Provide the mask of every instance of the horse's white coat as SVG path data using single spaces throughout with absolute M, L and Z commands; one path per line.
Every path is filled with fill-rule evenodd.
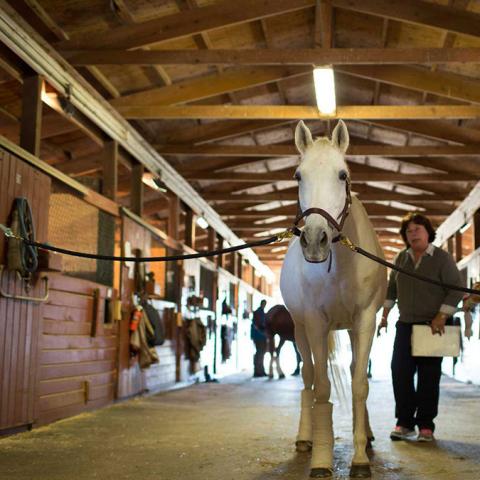
M 366 454 L 367 434 L 371 434 L 368 424 L 366 401 L 368 393 L 367 364 L 375 328 L 375 314 L 384 302 L 386 287 L 386 269 L 340 244 L 331 242 L 337 233 L 321 215 L 313 214 L 306 218 L 302 239 L 295 238 L 291 241 L 281 272 L 281 290 L 284 301 L 294 320 L 296 341 L 304 362 L 302 372 L 305 389 L 302 394 L 302 409 L 297 441 L 313 441 L 312 468 L 333 468 L 333 435 L 330 398 L 330 384 L 327 373 L 328 345 L 328 331 L 347 328 L 351 331 L 353 359 L 352 368 L 352 391 L 354 418 L 354 449 L 353 466 L 370 463 Z M 349 172 L 343 155 L 348 147 L 348 131 L 341 120 L 334 130 L 331 141 L 326 138 L 313 140 L 307 127 L 301 121 L 296 128 L 296 145 L 303 157 L 296 173 L 299 178 L 299 199 L 302 211 L 314 207 L 325 209 L 333 218 L 337 218 L 345 205 L 346 193 L 345 183 L 340 172 Z M 353 196 L 351 209 L 343 229 L 344 234 L 367 251 L 383 257 L 382 251 L 366 212 L 359 200 Z M 331 272 L 327 271 L 329 263 L 328 254 L 332 255 Z M 306 260 L 325 262 L 321 263 L 310 263 Z

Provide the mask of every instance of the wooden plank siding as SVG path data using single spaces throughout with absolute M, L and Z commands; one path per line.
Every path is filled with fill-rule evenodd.
M 123 310 L 123 317 L 120 323 L 118 361 L 119 368 L 118 385 L 118 398 L 127 398 L 146 390 L 160 390 L 168 387 L 175 383 L 176 377 L 175 371 L 177 346 L 176 327 L 171 325 L 175 320 L 169 309 L 159 309 L 160 314 L 164 317 L 167 339 L 163 345 L 156 348 L 160 363 L 151 366 L 146 371 L 141 371 L 135 358 L 131 358 L 129 352 L 129 322 L 132 309 L 132 294 L 134 290 L 134 278 L 129 278 L 128 267 L 122 263 L 122 288 L 121 295 Z M 124 216 L 122 224 L 122 241 L 123 249 L 128 241 L 132 252 L 138 248 L 143 256 L 151 255 L 152 233 L 128 217 Z
M 69 277 L 59 274 L 50 275 L 51 284 L 49 300 L 43 307 L 43 327 L 40 343 L 39 362 L 40 378 L 38 394 L 39 416 L 38 424 L 43 424 L 88 410 L 112 403 L 115 397 L 117 347 L 117 324 L 104 324 L 105 299 L 108 295 L 108 287 L 86 280 Z M 97 312 L 94 313 L 94 292 L 97 288 L 100 292 Z M 92 321 L 96 321 L 96 337 L 91 337 Z
M 38 341 L 41 324 L 41 308 L 40 304 L 0 297 L 0 431 L 19 427 L 32 426 L 37 416 L 36 392 L 38 385 Z M 13 155 L 0 148 L 0 223 L 7 224 L 14 199 L 18 197 L 26 197 L 32 209 L 37 241 L 47 241 L 48 218 L 47 213 L 51 185 L 48 177 L 34 169 Z M 8 293 L 23 294 L 21 282 L 14 273 L 4 273 L 2 280 L 2 289 Z M 32 289 L 27 293 L 31 296 L 43 296 L 43 282 L 34 280 Z M 6 241 L 2 234 L 0 241 L 0 264 L 6 264 Z

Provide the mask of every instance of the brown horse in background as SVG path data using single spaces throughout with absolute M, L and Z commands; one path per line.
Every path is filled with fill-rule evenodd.
M 276 363 L 278 375 L 280 379 L 286 378 L 280 366 L 279 357 L 281 349 L 286 341 L 292 341 L 295 350 L 297 361 L 297 366 L 292 375 L 299 375 L 300 371 L 300 367 L 301 357 L 296 345 L 294 335 L 294 324 L 289 312 L 284 305 L 276 305 L 269 310 L 266 314 L 266 326 L 267 346 L 270 356 L 269 378 L 273 378 L 273 364 Z M 278 335 L 280 339 L 278 346 L 275 348 L 275 335 Z

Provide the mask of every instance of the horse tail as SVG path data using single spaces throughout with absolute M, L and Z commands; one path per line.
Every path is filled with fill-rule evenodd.
M 342 342 L 338 331 L 330 331 L 328 338 L 328 361 L 331 383 L 333 387 L 333 392 L 342 410 L 347 411 L 349 410 L 349 404 L 348 400 L 349 396 L 349 378 L 350 380 L 349 369 L 341 361 L 340 355 Z

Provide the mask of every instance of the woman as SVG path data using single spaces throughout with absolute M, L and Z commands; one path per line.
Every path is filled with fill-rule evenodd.
M 442 357 L 413 357 L 411 353 L 411 342 L 412 324 L 429 323 L 433 334 L 444 334 L 446 321 L 456 310 L 456 306 L 462 298 L 462 293 L 444 288 L 392 271 L 389 282 L 382 319 L 378 329 L 387 328 L 388 314 L 397 300 L 400 316 L 396 326 L 396 331 L 391 368 L 396 407 L 395 411 L 397 422 L 390 436 L 392 440 L 403 440 L 415 436 L 415 425 L 419 427 L 418 441 L 432 441 L 435 427 L 433 420 L 437 416 Z M 448 252 L 434 246 L 435 232 L 428 218 L 418 213 L 407 214 L 402 222 L 400 232 L 407 248 L 399 253 L 394 262 L 398 266 L 409 271 L 452 285 L 461 285 L 461 277 L 454 260 Z M 417 388 L 415 391 L 414 376 L 417 372 Z

